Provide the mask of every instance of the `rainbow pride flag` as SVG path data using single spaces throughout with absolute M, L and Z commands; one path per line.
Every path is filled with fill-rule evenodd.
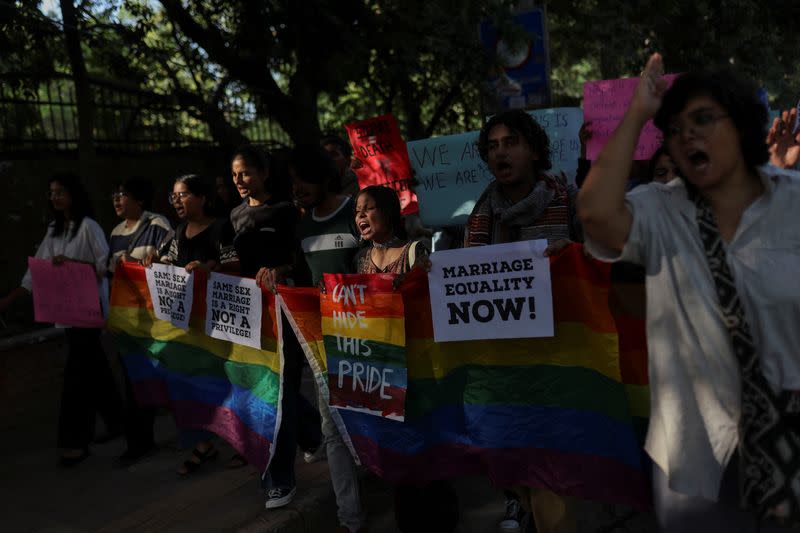
M 322 330 L 329 371 L 329 406 L 358 411 L 403 421 L 407 383 L 407 368 L 405 354 L 405 328 L 402 295 L 393 289 L 394 275 L 325 274 L 326 293 L 321 295 Z
M 169 407 L 179 428 L 208 430 L 225 439 L 254 466 L 265 472 L 272 454 L 276 432 L 280 420 L 281 366 L 279 330 L 276 326 L 276 298 L 267 291 L 262 293 L 262 326 L 260 350 L 205 336 L 206 290 L 207 277 L 201 271 L 195 274 L 193 304 L 189 329 L 185 331 L 155 317 L 143 267 L 127 263 L 117 268 L 112 287 L 108 328 L 115 332 L 119 349 L 137 399 L 141 405 Z
M 611 313 L 610 297 L 626 299 L 625 288 L 612 290 L 609 266 L 585 258 L 577 244 L 550 260 L 556 332 L 555 338 L 493 340 L 434 343 L 427 277 L 422 272 L 412 272 L 401 286 L 405 312 L 408 387 L 404 423 L 353 411 L 338 410 L 346 428 L 348 439 L 363 465 L 390 482 L 419 483 L 468 475 L 486 475 L 497 487 L 534 486 L 585 499 L 646 508 L 650 506 L 648 468 L 639 437 L 640 424 L 648 415 L 646 357 L 642 317 Z M 319 346 L 320 331 L 300 328 L 298 333 Z M 291 303 L 287 301 L 288 313 L 293 312 Z

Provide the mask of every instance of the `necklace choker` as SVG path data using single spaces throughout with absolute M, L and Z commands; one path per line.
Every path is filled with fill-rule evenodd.
M 389 248 L 400 240 L 396 237 L 393 237 L 384 243 L 378 243 L 374 241 L 372 241 L 372 247 L 377 249 L 381 249 L 381 250 Z

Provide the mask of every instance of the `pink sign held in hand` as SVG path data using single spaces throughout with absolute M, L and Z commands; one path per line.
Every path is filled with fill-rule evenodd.
M 585 83 L 583 100 L 584 122 L 591 122 L 590 130 L 591 136 L 587 144 L 586 158 L 594 161 L 613 133 L 626 112 L 640 78 L 625 78 L 621 79 L 597 81 Z M 650 120 L 645 125 L 640 136 L 636 149 L 634 159 L 639 160 L 648 160 L 661 145 L 663 140 L 661 133 Z M 669 74 L 664 76 L 670 86 L 678 74 Z
M 77 327 L 96 328 L 105 326 L 105 321 L 102 314 L 95 270 L 88 264 L 69 262 L 56 266 L 48 259 L 40 259 L 29 257 L 28 264 L 31 274 L 35 318 L 36 322 L 55 323 Z

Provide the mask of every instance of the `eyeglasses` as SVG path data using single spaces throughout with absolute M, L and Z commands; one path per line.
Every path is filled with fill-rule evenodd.
M 54 190 L 50 190 L 45 193 L 46 198 L 49 199 L 63 198 L 67 192 L 63 191 Z
M 688 115 L 688 125 L 675 123 L 669 125 L 665 133 L 665 140 L 670 141 L 680 137 L 684 131 L 691 131 L 697 138 L 707 138 L 713 130 L 714 126 L 717 122 L 730 116 L 726 114 L 715 115 L 709 110 L 700 109 Z
M 115 192 L 111 194 L 112 201 L 113 200 L 120 200 L 128 196 L 128 192 Z
M 183 191 L 184 192 L 172 193 L 168 194 L 168 199 L 169 203 L 175 203 L 179 199 L 183 199 L 187 197 L 193 193 L 189 192 Z

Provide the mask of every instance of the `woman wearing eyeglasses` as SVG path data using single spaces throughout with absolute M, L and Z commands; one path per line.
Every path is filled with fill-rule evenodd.
M 239 259 L 233 244 L 234 234 L 230 222 L 226 219 L 214 217 L 210 201 L 213 194 L 210 183 L 200 176 L 192 174 L 179 177 L 175 181 L 169 199 L 181 221 L 176 230 L 173 238 L 160 258 L 156 258 L 156 254 L 151 254 L 141 262 L 146 266 L 156 261 L 182 267 L 190 272 L 196 269 L 211 271 L 220 271 L 237 274 L 239 270 Z M 214 437 L 209 431 L 181 430 L 181 442 L 183 447 L 194 446 L 191 457 L 185 461 L 178 471 L 178 475 L 185 476 L 195 471 L 205 462 L 216 459 L 218 452 L 210 438 Z
M 175 210 L 180 222 L 169 245 L 159 259 L 160 262 L 183 267 L 189 272 L 197 268 L 207 271 L 221 271 L 233 273 L 239 273 L 239 259 L 233 243 L 234 231 L 228 219 L 214 217 L 211 204 L 212 192 L 210 184 L 200 175 L 190 174 L 176 178 L 173 187 L 173 192 L 169 194 L 168 200 Z M 147 266 L 153 262 L 155 258 L 152 254 L 142 262 Z
M 800 202 L 800 175 L 765 165 L 769 155 L 765 142 L 767 114 L 754 85 L 729 72 L 684 74 L 667 91 L 660 55 L 651 56 L 624 118 L 592 168 L 579 195 L 578 209 L 587 235 L 587 246 L 595 257 L 641 263 L 646 270 L 648 351 L 651 413 L 645 449 L 653 460 L 653 492 L 656 515 L 664 532 L 722 531 L 731 532 L 780 531 L 772 522 L 800 525 L 800 302 L 800 220 L 795 213 Z M 625 196 L 625 183 L 639 135 L 647 120 L 651 118 L 664 134 L 667 151 L 680 169 L 680 178 L 665 185 L 638 188 Z
M 139 261 L 156 252 L 161 245 L 171 239 L 172 229 L 168 220 L 163 216 L 149 212 L 154 190 L 150 181 L 139 177 L 134 177 L 127 180 L 112 193 L 111 198 L 116 215 L 123 220 L 110 232 L 110 253 L 108 267 L 109 275 L 113 274 L 120 261 Z M 117 458 L 117 466 L 125 468 L 134 464 L 156 450 L 153 431 L 156 408 L 139 406 L 131 388 L 127 374 L 125 374 L 125 392 L 126 396 L 125 421 L 126 450 Z
M 141 261 L 154 252 L 171 238 L 173 232 L 169 221 L 163 216 L 149 211 L 153 197 L 153 189 L 150 181 L 139 177 L 134 177 L 127 180 L 111 194 L 114 211 L 123 220 L 112 231 L 110 237 L 110 255 L 108 268 L 109 272 L 113 273 L 117 264 L 122 260 L 131 261 Z
M 122 428 L 122 403 L 106 356 L 100 343 L 100 328 L 67 327 L 65 331 L 68 348 L 59 418 L 58 447 L 62 450 L 59 463 L 63 467 L 76 466 L 89 456 L 89 445 L 93 439 L 95 413 L 99 413 L 105 424 L 109 435 L 118 435 Z M 91 265 L 96 272 L 103 313 L 108 314 L 108 287 L 106 273 L 109 249 L 103 231 L 94 219 L 88 195 L 77 176 L 70 174 L 59 174 L 50 179 L 48 197 L 53 221 L 49 224 L 46 234 L 35 255 L 39 259 L 51 259 L 54 265 L 75 262 Z M 14 301 L 32 290 L 31 274 L 27 271 L 20 286 L 0 301 L 0 312 L 5 311 Z

